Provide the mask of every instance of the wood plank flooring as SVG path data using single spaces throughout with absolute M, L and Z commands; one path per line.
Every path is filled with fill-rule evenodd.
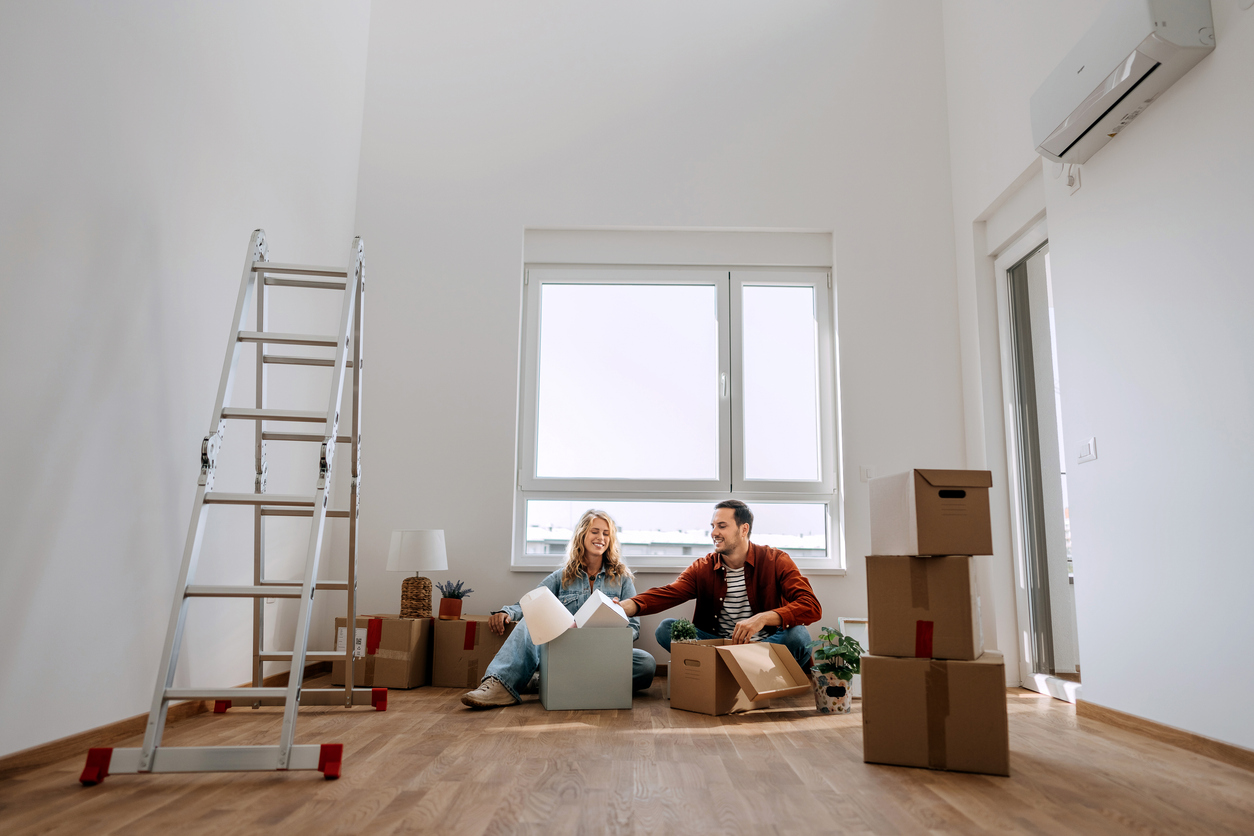
M 615 834 L 931 834 L 1254 834 L 1254 774 L 1111 726 L 1075 717 L 1074 706 L 1017 689 L 1009 691 L 1012 777 L 1003 778 L 863 764 L 859 715 L 818 716 L 809 697 L 778 701 L 774 708 L 749 715 L 716 718 L 669 709 L 659 680 L 629 711 L 545 712 L 534 697 L 517 707 L 475 713 L 459 705 L 460 690 L 428 688 L 390 692 L 388 712 L 320 706 L 302 710 L 297 742 L 344 742 L 344 776 L 327 782 L 317 772 L 230 774 L 111 776 L 97 788 L 80 788 L 81 755 L 0 782 L 0 834 L 211 834 L 234 833 L 502 835 Z M 198 715 L 172 725 L 165 736 L 169 745 L 234 745 L 275 741 L 281 708 Z

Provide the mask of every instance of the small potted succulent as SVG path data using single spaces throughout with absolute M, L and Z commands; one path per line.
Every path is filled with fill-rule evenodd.
M 472 593 L 474 589 L 464 588 L 463 581 L 454 581 L 440 582 L 436 584 L 442 595 L 438 615 L 440 620 L 459 620 L 461 615 L 463 599 Z
M 851 679 L 860 672 L 860 660 L 864 650 L 856 640 L 835 629 L 823 627 L 817 640 L 811 642 L 813 658 L 812 679 L 817 710 L 821 713 L 850 713 L 852 705 Z
M 689 643 L 697 641 L 698 635 L 695 626 L 692 622 L 687 619 L 676 619 L 671 626 L 671 639 L 672 643 Z

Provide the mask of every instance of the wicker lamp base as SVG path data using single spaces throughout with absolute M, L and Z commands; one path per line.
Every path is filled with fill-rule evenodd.
M 432 582 L 429 578 L 418 576 L 405 578 L 402 584 L 401 599 L 401 610 L 400 614 L 402 618 L 432 618 Z

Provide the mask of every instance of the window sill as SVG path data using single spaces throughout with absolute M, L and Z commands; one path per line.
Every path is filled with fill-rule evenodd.
M 634 575 L 678 574 L 688 567 L 691 562 L 662 565 L 653 564 L 642 566 L 631 566 Z M 810 566 L 798 564 L 800 570 L 806 577 L 817 576 L 843 576 L 847 574 L 847 570 L 842 568 Z M 527 565 L 511 564 L 509 571 L 519 573 L 548 574 L 564 565 L 560 562 L 546 565 Z

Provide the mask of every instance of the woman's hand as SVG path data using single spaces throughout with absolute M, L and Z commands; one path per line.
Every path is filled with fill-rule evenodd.
M 505 627 L 510 621 L 508 613 L 502 611 L 490 615 L 489 624 L 492 631 L 498 635 L 504 635 L 505 631 Z

